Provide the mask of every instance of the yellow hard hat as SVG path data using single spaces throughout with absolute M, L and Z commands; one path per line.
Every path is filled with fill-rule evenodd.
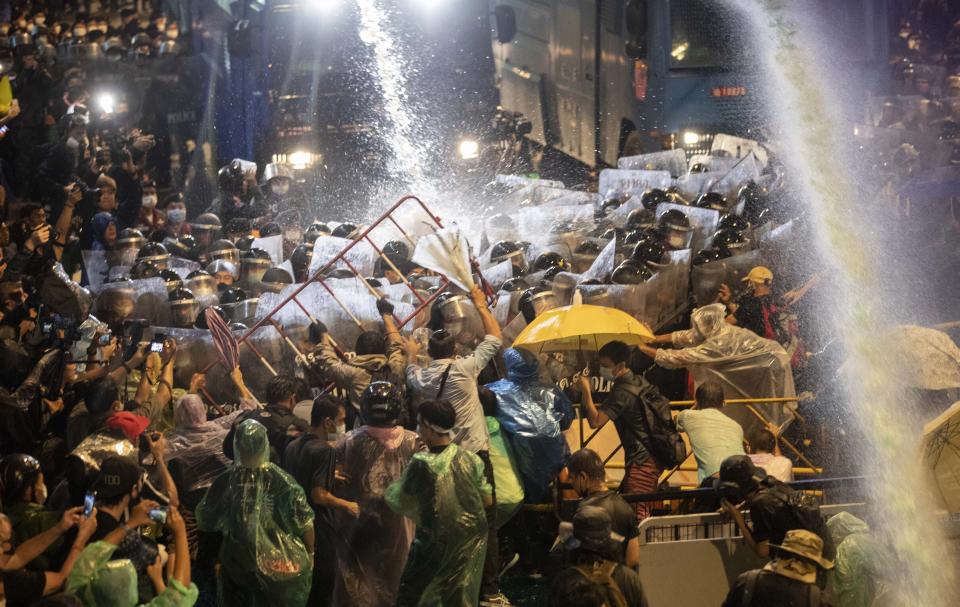
M 760 283 L 769 282 L 773 280 L 774 276 L 771 270 L 763 266 L 756 266 L 750 270 L 747 276 L 742 279 L 745 283 L 746 281 Z

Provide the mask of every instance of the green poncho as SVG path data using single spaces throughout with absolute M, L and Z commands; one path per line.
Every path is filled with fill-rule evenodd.
M 235 463 L 215 480 L 196 510 L 197 526 L 203 531 L 220 533 L 223 538 L 220 551 L 221 568 L 219 601 L 221 605 L 253 607 L 271 605 L 304 606 L 310 593 L 312 574 L 312 556 L 308 552 L 302 538 L 312 527 L 314 515 L 303 490 L 293 478 L 276 465 L 269 462 L 269 445 L 266 428 L 256 420 L 245 420 L 238 428 L 234 437 Z
M 865 522 L 846 512 L 840 512 L 829 519 L 827 526 L 836 546 L 835 568 L 829 573 L 833 592 L 835 607 L 872 607 L 885 591 L 885 573 L 892 565 L 888 550 L 871 533 L 869 527 Z
M 416 533 L 401 581 L 397 605 L 464 607 L 477 604 L 486 549 L 487 525 L 482 496 L 491 494 L 491 488 L 484 476 L 484 466 L 479 457 L 451 444 L 439 454 L 419 453 L 414 455 L 402 478 L 388 488 L 386 500 L 391 509 L 417 522 Z

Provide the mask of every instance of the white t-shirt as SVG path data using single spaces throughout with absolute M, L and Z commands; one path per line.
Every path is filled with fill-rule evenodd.
M 793 481 L 793 464 L 791 460 L 783 456 L 778 456 L 768 453 L 761 453 L 757 454 L 750 454 L 750 457 L 755 466 L 763 468 L 767 474 L 783 482 L 788 483 Z

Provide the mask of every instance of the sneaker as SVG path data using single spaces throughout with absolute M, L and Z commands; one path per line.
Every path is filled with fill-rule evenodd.
M 482 597 L 479 603 L 480 607 L 510 607 L 511 603 L 507 597 L 501 593 L 496 593 L 498 594 Z

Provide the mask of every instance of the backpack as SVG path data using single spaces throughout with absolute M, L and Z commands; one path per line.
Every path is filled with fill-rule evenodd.
M 642 421 L 649 441 L 644 446 L 657 462 L 665 468 L 673 468 L 679 466 L 686 459 L 688 454 L 685 442 L 677 429 L 671 413 L 669 401 L 660 394 L 652 385 L 646 383 L 642 386 L 637 386 L 630 384 L 621 384 L 617 387 L 625 390 L 634 396 L 643 408 Z
M 792 490 L 768 476 L 760 485 L 769 490 L 790 511 L 798 529 L 805 529 L 818 535 L 823 540 L 823 556 L 831 560 L 835 557 L 835 546 L 831 535 L 827 527 L 826 522 L 820 511 L 818 499 L 808 494 Z
M 579 565 L 574 568 L 591 582 L 603 589 L 607 599 L 607 605 L 610 607 L 628 607 L 626 599 L 618 585 L 612 576 L 617 566 L 616 562 L 603 560 L 590 565 Z
M 752 607 L 755 597 L 755 593 L 758 580 L 763 570 L 758 569 L 747 572 L 745 581 L 744 590 L 741 601 L 738 607 Z M 808 584 L 808 607 L 821 607 L 822 604 L 820 588 L 815 584 Z

